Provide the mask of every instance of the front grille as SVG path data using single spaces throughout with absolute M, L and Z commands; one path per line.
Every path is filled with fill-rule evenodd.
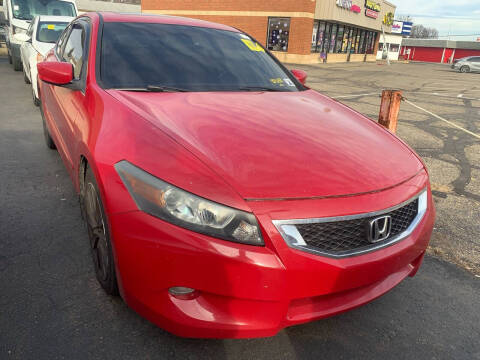
M 368 239 L 368 225 L 370 221 L 378 216 L 367 217 L 349 220 L 341 221 L 296 224 L 295 226 L 305 242 L 311 248 L 334 255 L 376 247 L 384 243 L 388 242 L 394 237 L 407 230 L 407 229 L 418 214 L 418 208 L 419 198 L 397 209 L 381 215 L 390 215 L 392 219 L 391 230 L 389 237 L 382 241 L 372 244 Z

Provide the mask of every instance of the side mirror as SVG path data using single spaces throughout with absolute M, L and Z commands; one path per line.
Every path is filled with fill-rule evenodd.
M 301 70 L 294 69 L 290 71 L 298 80 L 302 85 L 305 85 L 307 77 L 307 73 L 305 71 Z
M 37 68 L 39 77 L 42 81 L 55 85 L 66 85 L 72 82 L 73 78 L 73 68 L 72 64 L 65 62 L 49 61 L 47 62 L 41 62 L 37 64 Z

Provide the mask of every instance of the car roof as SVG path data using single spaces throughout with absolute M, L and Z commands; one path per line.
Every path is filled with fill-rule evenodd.
M 176 16 L 151 14 L 135 13 L 127 13 L 105 12 L 99 12 L 105 22 L 127 22 L 150 23 L 154 23 L 178 25 L 200 27 L 231 31 L 236 32 L 240 32 L 239 30 L 229 26 L 217 23 L 196 19 Z
M 45 15 L 42 15 L 38 16 L 40 22 L 49 22 L 47 21 L 56 22 L 67 22 L 67 23 L 71 22 L 74 18 L 75 17 L 61 16 L 53 16 Z

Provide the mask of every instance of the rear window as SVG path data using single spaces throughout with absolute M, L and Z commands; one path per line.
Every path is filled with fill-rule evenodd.
M 66 16 L 75 17 L 77 14 L 73 3 L 65 1 L 55 0 L 12 0 L 12 5 L 13 17 L 17 19 L 28 20 L 32 20 L 35 16 L 39 15 L 62 16 Z
M 297 91 L 301 87 L 291 74 L 282 67 L 257 43 L 245 34 L 229 31 L 207 28 L 155 23 L 105 23 L 103 31 L 100 72 L 102 84 L 105 88 L 144 88 L 149 85 L 174 87 L 194 91 L 232 91 L 255 87 L 271 88 L 277 91 Z
M 39 22 L 37 29 L 37 35 L 36 40 L 40 42 L 51 43 L 56 43 L 56 42 L 62 33 L 64 29 L 68 26 L 68 23 L 62 22 Z

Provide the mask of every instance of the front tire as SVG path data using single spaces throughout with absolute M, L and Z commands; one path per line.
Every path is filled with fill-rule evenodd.
M 458 70 L 462 73 L 466 73 L 470 72 L 470 70 L 469 66 L 465 65 L 463 66 Z
M 97 280 L 106 293 L 110 295 L 118 295 L 118 287 L 116 277 L 114 260 L 107 220 L 96 180 L 91 169 L 87 167 L 84 184 L 80 196 L 81 206 L 84 218 L 86 220 L 92 258 Z
M 23 67 L 22 64 L 21 60 L 18 58 L 13 56 L 12 59 L 13 63 L 13 67 L 15 71 L 21 71 Z
M 33 85 L 31 88 L 32 94 L 32 98 L 34 105 L 38 107 L 39 105 L 40 107 L 40 99 L 38 98 L 37 97 L 34 90 Z

